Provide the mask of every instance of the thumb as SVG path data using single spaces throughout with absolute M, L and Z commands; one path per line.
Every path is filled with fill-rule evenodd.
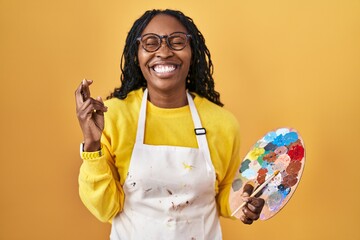
M 250 197 L 250 196 L 252 193 L 254 189 L 254 186 L 248 183 L 244 186 L 243 190 L 243 194 L 242 192 L 241 196 L 246 197 Z
M 103 97 L 98 96 L 97 99 L 99 101 L 102 103 L 104 103 L 103 99 L 101 98 Z
M 251 184 L 247 183 L 244 187 L 241 196 L 243 202 L 249 202 L 250 200 L 250 196 L 252 193 L 254 188 Z

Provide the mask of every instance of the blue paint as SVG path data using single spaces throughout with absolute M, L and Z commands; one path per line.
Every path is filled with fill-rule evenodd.
M 294 142 L 298 140 L 298 134 L 295 132 L 290 132 L 284 135 L 286 136 L 283 137 L 285 145 L 289 145 Z
M 248 179 L 255 179 L 257 175 L 257 171 L 256 173 L 255 170 L 248 168 L 250 169 L 245 170 L 242 174 L 242 176 Z
M 278 146 L 285 146 L 286 144 L 284 137 L 281 133 L 280 135 L 279 135 L 274 139 L 273 144 L 277 145 Z
M 266 167 L 266 168 L 268 171 L 268 173 L 267 173 L 269 176 L 273 174 L 274 173 L 273 166 L 272 164 L 268 164 Z
M 264 136 L 264 140 L 268 142 L 270 142 L 274 140 L 276 138 L 277 134 L 274 132 L 270 132 Z
M 280 184 L 278 187 L 279 191 L 284 191 L 285 189 L 284 185 Z
M 273 144 L 272 142 L 271 142 L 267 144 L 264 148 L 266 151 L 274 151 L 278 146 Z

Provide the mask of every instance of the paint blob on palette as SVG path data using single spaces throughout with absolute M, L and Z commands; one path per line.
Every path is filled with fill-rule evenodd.
M 260 217 L 261 220 L 266 220 L 272 217 L 284 207 L 293 194 L 299 183 L 305 164 L 305 149 L 303 141 L 299 134 L 295 129 L 287 128 L 281 128 L 274 131 L 269 132 L 262 138 L 256 142 L 256 143 L 248 153 L 243 160 L 239 171 L 240 175 L 238 179 L 233 183 L 237 184 L 236 188 L 243 188 L 246 183 L 252 183 L 255 187 L 264 183 L 276 170 L 280 171 L 264 188 L 261 197 L 266 201 Z

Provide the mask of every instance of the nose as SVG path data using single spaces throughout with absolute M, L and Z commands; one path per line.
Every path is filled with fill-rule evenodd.
M 173 55 L 173 52 L 171 48 L 169 47 L 165 38 L 163 38 L 162 40 L 161 38 L 160 48 L 156 51 L 156 55 L 160 57 L 168 57 Z

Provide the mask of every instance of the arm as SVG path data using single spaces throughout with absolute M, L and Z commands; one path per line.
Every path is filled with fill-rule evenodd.
M 99 96 L 97 99 L 91 98 L 89 87 L 93 82 L 88 80 L 83 80 L 75 93 L 77 115 L 84 139 L 83 150 L 88 153 L 91 152 L 96 153 L 82 155 L 83 163 L 80 169 L 79 180 L 79 194 L 85 206 L 101 221 L 110 221 L 120 210 L 120 201 L 124 195 L 121 187 L 119 183 L 119 179 L 113 159 L 109 151 L 109 145 L 104 136 L 101 146 L 101 138 L 104 127 L 104 113 L 108 110 Z
M 220 214 L 224 217 L 231 217 L 233 211 L 245 201 L 248 203 L 232 218 L 241 219 L 244 223 L 249 224 L 258 219 L 264 204 L 264 199 L 253 197 L 249 197 L 253 191 L 253 187 L 250 185 L 246 185 L 242 190 L 241 186 L 237 186 L 239 182 L 237 181 L 241 164 L 240 153 L 240 142 L 239 127 L 236 121 L 234 121 L 233 128 L 228 129 L 226 137 L 228 140 L 227 144 L 223 143 L 223 148 L 227 151 L 221 155 L 223 155 L 222 162 L 223 169 L 227 171 L 222 175 L 222 171 L 218 171 L 218 175 L 223 176 L 219 185 L 219 192 L 217 198 L 218 205 L 220 210 Z
M 104 144 L 101 150 L 103 155 L 99 157 L 84 159 L 80 170 L 79 179 L 79 194 L 82 201 L 91 213 L 102 222 L 108 222 L 122 209 L 121 202 L 123 202 L 124 194 L 121 186 L 119 182 L 119 178 L 111 156 L 105 144 Z

